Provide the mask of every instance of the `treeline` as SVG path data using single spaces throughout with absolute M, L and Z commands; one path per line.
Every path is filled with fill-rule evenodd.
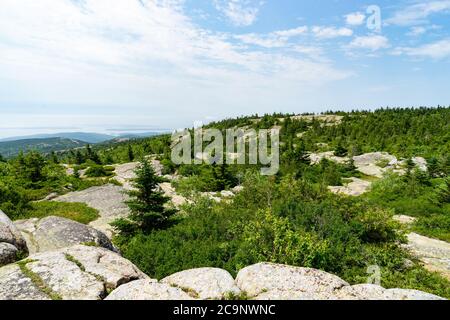
M 344 114 L 343 122 L 335 126 L 324 126 L 317 122 L 313 123 L 304 138 L 311 143 L 328 143 L 334 146 L 341 144 L 348 149 L 355 149 L 364 152 L 384 151 L 389 152 L 399 157 L 423 156 L 427 158 L 437 158 L 448 157 L 450 153 L 450 107 L 440 107 L 436 108 L 380 109 L 373 112 L 355 112 Z

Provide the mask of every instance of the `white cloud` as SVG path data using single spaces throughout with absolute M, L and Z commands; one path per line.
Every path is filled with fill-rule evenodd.
M 323 49 L 321 47 L 311 46 L 307 46 L 297 45 L 292 48 L 293 51 L 307 55 L 314 57 L 317 57 L 323 55 L 324 53 Z
M 367 36 L 361 36 L 355 37 L 351 43 L 349 44 L 348 48 L 353 49 L 365 49 L 373 51 L 376 51 L 384 48 L 388 48 L 390 46 L 389 41 L 386 37 L 379 35 L 371 35 Z
M 413 37 L 417 37 L 422 35 L 430 31 L 434 31 L 437 30 L 442 29 L 442 27 L 438 25 L 423 25 L 419 26 L 415 26 L 411 27 L 409 31 L 406 35 Z
M 330 27 L 316 26 L 312 28 L 312 30 L 313 34 L 318 38 L 324 39 L 328 39 L 340 37 L 346 37 L 351 36 L 353 35 L 353 31 L 351 29 L 342 27 L 343 28 Z
M 286 30 L 276 31 L 271 34 L 282 37 L 288 37 L 286 38 L 293 37 L 305 34 L 308 30 L 308 27 L 306 26 L 302 26 L 295 28 Z
M 408 36 L 412 36 L 414 37 L 422 35 L 426 33 L 427 29 L 425 27 L 421 26 L 413 26 L 415 27 L 411 27 L 409 32 L 407 34 Z
M 440 0 L 438 1 L 429 1 L 427 2 L 414 4 L 396 12 L 393 17 L 386 20 L 386 24 L 390 25 L 409 26 L 427 23 L 428 22 L 427 18 L 433 14 L 442 13 L 450 13 L 450 0 Z
M 245 34 L 233 36 L 237 39 L 247 44 L 256 45 L 261 47 L 270 48 L 278 48 L 286 46 L 286 40 L 279 37 L 277 37 L 255 34 L 256 33 L 251 33 L 249 34 Z
M 331 62 L 314 60 L 286 50 L 275 50 L 269 53 L 265 50 L 247 47 L 235 43 L 234 35 L 215 32 L 198 27 L 184 14 L 181 1 L 85 0 L 77 4 L 68 0 L 2 0 L 0 14 L 0 105 L 29 105 L 58 106 L 52 110 L 48 107 L 48 113 L 64 112 L 63 106 L 69 105 L 83 113 L 96 113 L 96 121 L 103 121 L 99 114 L 122 114 L 134 113 L 138 119 L 141 115 L 155 115 L 152 121 L 166 126 L 175 113 L 181 119 L 199 118 L 204 114 L 211 114 L 211 105 L 219 117 L 230 112 L 231 107 L 237 113 L 245 113 L 248 106 L 258 106 L 261 112 L 270 111 L 280 100 L 292 104 L 298 100 L 299 88 L 308 88 L 347 78 L 352 75 L 348 71 L 335 68 Z M 304 30 L 296 28 L 272 33 L 279 39 L 300 35 Z M 9 122 L 3 108 L 1 123 Z
M 276 31 L 266 34 L 258 34 L 252 33 L 233 36 L 237 39 L 243 42 L 243 43 L 255 45 L 262 47 L 269 48 L 278 48 L 287 46 L 290 38 L 302 35 L 308 32 L 308 27 L 303 26 L 292 29 Z
M 354 12 L 356 13 L 351 13 L 344 16 L 346 20 L 346 24 L 350 26 L 359 26 L 363 24 L 364 24 L 366 18 L 365 14 L 364 14 L 360 12 Z
M 214 2 L 216 9 L 225 15 L 234 25 L 239 26 L 250 26 L 256 21 L 259 11 L 263 4 L 263 1 L 259 0 L 214 0 Z
M 446 39 L 416 47 L 400 47 L 395 49 L 393 53 L 396 55 L 400 55 L 404 54 L 412 57 L 425 58 L 430 58 L 438 60 L 450 57 L 450 39 Z

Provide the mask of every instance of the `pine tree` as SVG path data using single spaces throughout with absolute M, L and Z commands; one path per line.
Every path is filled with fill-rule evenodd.
M 297 148 L 296 149 L 295 153 L 296 155 L 296 159 L 302 163 L 305 164 L 310 165 L 311 163 L 309 155 L 306 149 L 305 143 L 302 139 L 301 141 Z
M 138 233 L 148 234 L 154 230 L 162 228 L 167 225 L 169 218 L 177 211 L 164 207 L 170 198 L 164 196 L 162 192 L 158 190 L 158 183 L 162 181 L 156 174 L 149 161 L 145 159 L 135 172 L 137 177 L 133 181 L 134 190 L 128 192 L 130 199 L 126 203 L 130 209 L 131 213 L 127 219 L 117 219 L 112 225 L 124 236 L 131 236 Z
M 106 164 L 113 164 L 114 162 L 114 160 L 111 154 L 109 152 L 106 156 L 105 161 Z
M 342 157 L 346 156 L 348 152 L 347 149 L 344 148 L 340 142 L 339 142 L 334 153 L 335 156 Z
M 128 147 L 128 158 L 129 162 L 132 162 L 134 159 L 135 158 L 133 150 L 131 144 L 129 144 Z
M 75 155 L 75 163 L 78 165 L 80 165 L 84 163 L 85 162 L 85 158 L 82 153 L 78 150 L 77 151 Z
M 441 188 L 440 186 L 439 195 L 440 201 L 443 203 L 450 203 L 450 177 L 447 177 L 444 182 L 443 186 Z
M 55 164 L 58 164 L 59 162 L 58 158 L 55 152 L 53 150 L 50 155 L 51 162 Z

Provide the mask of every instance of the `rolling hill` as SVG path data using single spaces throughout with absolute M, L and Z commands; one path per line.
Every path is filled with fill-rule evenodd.
M 23 136 L 19 136 L 11 137 L 0 139 L 0 142 L 6 142 L 22 140 L 40 139 L 57 138 L 76 140 L 83 141 L 89 143 L 97 143 L 113 139 L 115 138 L 115 136 L 106 134 L 95 133 L 89 132 L 60 132 L 62 133 L 42 134 L 38 134 Z
M 23 139 L 19 140 L 9 141 L 0 142 L 0 153 L 3 157 L 8 158 L 18 155 L 20 151 L 24 151 L 24 152 L 33 150 L 38 151 L 44 153 L 48 153 L 54 151 L 60 151 L 74 148 L 83 147 L 89 143 L 84 141 L 74 139 L 70 139 L 57 137 L 51 137 L 53 138 L 29 139 Z

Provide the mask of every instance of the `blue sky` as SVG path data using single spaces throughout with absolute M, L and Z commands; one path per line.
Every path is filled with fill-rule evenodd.
M 319 112 L 331 109 L 373 108 L 391 106 L 425 106 L 449 105 L 450 55 L 450 0 L 419 1 L 411 0 L 366 2 L 351 0 L 116 0 L 0 0 L 0 137 L 41 132 L 89 130 L 107 132 L 112 130 L 169 129 L 191 126 L 195 120 L 206 122 L 231 116 L 271 112 Z

